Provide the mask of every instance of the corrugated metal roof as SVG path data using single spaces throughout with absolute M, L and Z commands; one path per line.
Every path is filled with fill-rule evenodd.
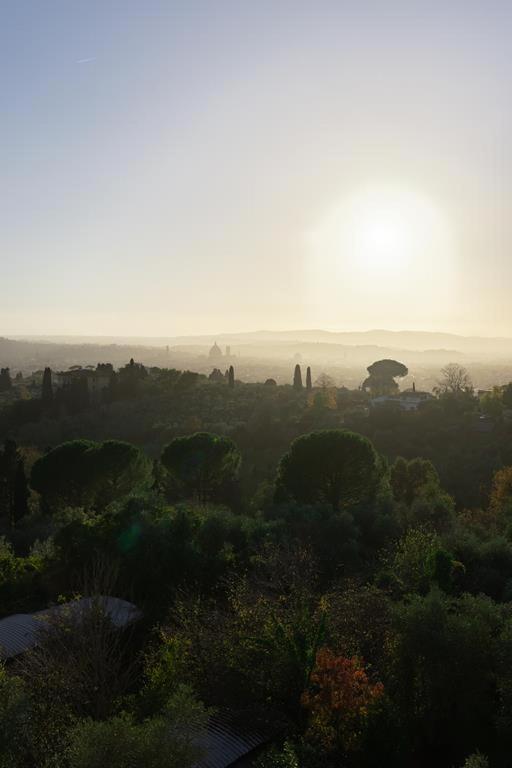
M 34 620 L 31 615 L 25 614 L 18 614 L 6 618 L 0 621 L 0 658 L 9 658 L 17 655 L 29 649 L 33 644 L 34 626 Z
M 205 734 L 196 740 L 196 744 L 203 752 L 203 757 L 196 763 L 195 768 L 228 768 L 258 747 L 265 743 L 268 739 L 260 733 L 248 731 L 234 726 L 227 716 L 216 715 L 209 720 Z
M 75 614 L 85 612 L 95 603 L 99 602 L 103 610 L 117 628 L 125 627 L 137 620 L 141 614 L 135 605 L 127 601 L 118 598 L 107 596 L 96 597 L 84 598 L 29 614 L 17 614 L 0 620 L 0 659 L 8 659 L 16 656 L 28 650 L 36 644 L 38 631 L 40 630 L 42 621 L 64 614 L 70 611 Z
M 132 603 L 114 597 L 84 598 L 30 614 L 17 614 L 0 620 L 0 659 L 12 658 L 32 648 L 37 642 L 37 636 L 43 620 L 70 612 L 77 614 L 87 611 L 93 602 L 100 600 L 103 609 L 114 625 L 120 628 L 127 626 L 140 618 L 141 612 Z M 194 768 L 228 768 L 266 742 L 268 738 L 258 731 L 251 731 L 234 724 L 229 712 L 210 717 L 205 731 L 194 740 L 204 755 L 196 764 Z

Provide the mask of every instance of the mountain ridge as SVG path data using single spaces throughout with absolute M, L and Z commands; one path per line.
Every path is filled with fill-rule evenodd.
M 187 346 L 212 344 L 216 341 L 221 344 L 235 344 L 262 343 L 275 344 L 283 342 L 292 343 L 319 343 L 342 344 L 349 346 L 379 346 L 408 351 L 451 351 L 480 356 L 487 358 L 493 355 L 512 357 L 512 338 L 500 336 L 492 337 L 460 335 L 446 332 L 377 329 L 361 331 L 334 331 L 321 329 L 263 330 L 201 334 L 158 336 L 75 335 L 10 335 L 10 339 L 17 341 L 29 341 L 43 343 L 111 345 L 134 346 Z

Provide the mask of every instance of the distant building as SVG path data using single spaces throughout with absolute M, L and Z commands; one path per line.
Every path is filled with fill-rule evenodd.
M 99 366 L 95 369 L 73 366 L 70 370 L 63 372 L 57 372 L 52 374 L 52 383 L 54 390 L 63 389 L 71 385 L 74 380 L 83 379 L 87 380 L 87 387 L 92 400 L 99 398 L 103 390 L 107 389 L 110 383 L 113 370 L 112 366 L 105 364 Z
M 231 349 L 229 345 L 225 347 L 225 353 L 226 357 L 230 357 L 231 355 Z
M 42 369 L 33 372 L 27 376 L 27 384 L 37 387 L 41 387 L 43 379 L 44 372 Z
M 223 356 L 220 348 L 217 344 L 217 342 L 215 342 L 213 346 L 211 348 L 209 352 L 209 358 L 213 360 L 219 359 Z
M 432 393 L 416 391 L 414 387 L 413 389 L 405 391 L 396 395 L 385 395 L 374 398 L 370 400 L 370 406 L 377 407 L 387 405 L 395 406 L 399 409 L 405 411 L 417 411 L 420 406 L 426 402 L 434 399 Z

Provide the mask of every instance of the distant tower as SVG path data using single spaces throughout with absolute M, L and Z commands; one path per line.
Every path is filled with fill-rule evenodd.
M 216 342 L 215 342 L 213 346 L 211 348 L 209 352 L 209 358 L 212 359 L 216 360 L 221 358 L 222 356 L 222 352 Z
M 227 347 L 226 345 L 225 353 L 226 357 L 230 357 L 231 355 L 231 349 L 229 345 Z

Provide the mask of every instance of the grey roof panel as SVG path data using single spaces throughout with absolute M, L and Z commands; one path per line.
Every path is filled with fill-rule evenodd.
M 0 620 L 0 659 L 7 659 L 12 658 L 28 650 L 36 644 L 38 632 L 41 626 L 41 621 L 51 617 L 61 615 L 68 611 L 78 614 L 88 609 L 94 601 L 100 601 L 104 610 L 115 626 L 121 628 L 127 626 L 137 620 L 141 615 L 140 611 L 133 604 L 121 599 L 108 596 L 97 598 L 84 598 L 29 614 L 16 614 Z
M 233 726 L 225 716 L 217 715 L 209 719 L 205 734 L 196 740 L 196 745 L 205 752 L 203 756 L 196 764 L 194 768 L 228 768 L 242 758 L 267 741 L 266 737 L 259 733 L 246 731 L 242 732 Z

